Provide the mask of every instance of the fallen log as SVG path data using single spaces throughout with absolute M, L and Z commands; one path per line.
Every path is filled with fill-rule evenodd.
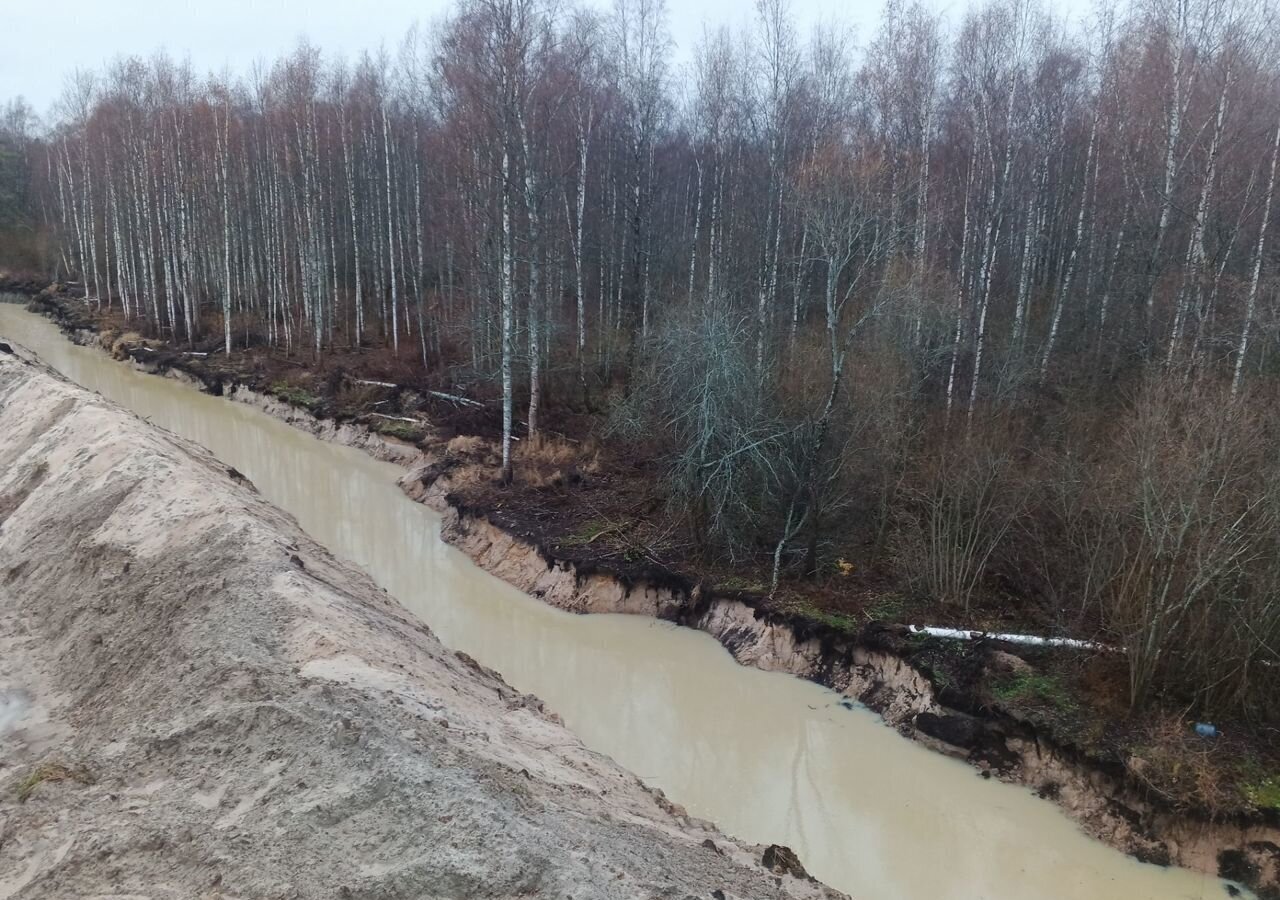
M 989 640 L 1024 645 L 1118 652 L 1124 649 L 1091 641 L 1067 638 L 1045 637 L 1022 634 L 988 632 L 975 630 L 909 625 L 908 630 L 914 634 L 922 634 L 942 639 L 963 640 Z
M 432 396 L 457 404 L 479 408 L 483 408 L 484 404 L 479 401 L 453 394 L 432 390 L 426 392 Z

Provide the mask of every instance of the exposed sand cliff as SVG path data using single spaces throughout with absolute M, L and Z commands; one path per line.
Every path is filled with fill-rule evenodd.
M 1280 829 L 1263 822 L 1208 821 L 1169 812 L 1135 789 L 1123 776 L 1038 739 L 1034 732 L 1001 720 L 968 715 L 943 704 L 930 680 L 896 653 L 868 644 L 834 640 L 829 635 L 799 635 L 791 623 L 762 614 L 738 599 L 690 592 L 648 582 L 625 583 L 600 572 L 579 573 L 572 563 L 548 558 L 541 548 L 450 502 L 448 475 L 439 478 L 440 466 L 430 462 L 409 471 L 400 484 L 410 496 L 435 508 L 444 516 L 443 537 L 488 571 L 548 603 L 571 612 L 642 614 L 675 621 L 713 635 L 742 665 L 796 675 L 829 686 L 880 713 L 888 725 L 938 751 L 970 760 L 984 772 L 1034 789 L 1047 799 L 1054 799 L 1086 832 L 1125 852 L 1149 861 L 1176 865 L 1245 882 L 1269 898 L 1280 896 Z
M 1149 861 L 1174 864 L 1244 882 L 1268 898 L 1280 896 L 1280 828 L 1272 821 L 1209 818 L 1171 808 L 1136 784 L 1123 767 L 1086 757 L 1012 718 L 949 706 L 929 678 L 900 653 L 900 642 L 851 639 L 778 617 L 731 596 L 707 595 L 690 586 L 617 577 L 601 567 L 580 570 L 573 562 L 559 559 L 530 536 L 515 534 L 453 494 L 457 478 L 475 477 L 466 459 L 452 459 L 451 443 L 436 441 L 426 452 L 357 424 L 326 420 L 239 383 L 211 385 L 177 368 L 156 367 L 135 359 L 136 366 L 168 375 L 261 409 L 320 438 L 353 447 L 409 468 L 400 485 L 410 496 L 439 510 L 445 517 L 444 537 L 485 569 L 550 604 L 575 613 L 617 612 L 656 616 L 703 630 L 718 639 L 740 663 L 771 671 L 786 672 L 827 685 L 868 705 L 900 732 L 940 752 L 968 759 L 983 771 L 1028 786 L 1059 805 L 1090 834 L 1123 851 Z M 97 345 L 95 332 L 71 332 L 79 342 Z M 996 665 L 1008 655 L 993 649 L 989 662 Z
M 0 897 L 364 897 L 551 896 L 598 897 L 839 897 L 815 882 L 787 873 L 789 854 L 740 844 L 689 818 L 611 761 L 587 750 L 533 697 L 521 695 L 467 657 L 451 652 L 362 574 L 336 561 L 239 476 L 197 448 L 30 363 L 0 352 Z

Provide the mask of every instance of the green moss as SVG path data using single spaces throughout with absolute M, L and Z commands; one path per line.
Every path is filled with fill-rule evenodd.
M 1006 704 L 1015 704 L 1049 706 L 1061 710 L 1073 710 L 1078 704 L 1065 684 L 1057 676 L 1034 673 L 1024 673 L 994 682 L 991 687 L 992 693 L 997 699 Z
M 377 431 L 382 434 L 398 438 L 405 441 L 414 442 L 418 441 L 423 435 L 422 429 L 412 424 L 405 422 L 381 420 L 377 426 Z
M 1253 806 L 1260 809 L 1273 809 L 1280 810 L 1280 775 L 1272 775 L 1250 781 L 1241 785 L 1241 791 L 1249 803 Z
M 899 622 L 903 619 L 907 609 L 907 601 L 901 594 L 890 593 L 878 597 L 867 609 L 867 615 L 873 621 L 894 623 Z
M 793 612 L 816 623 L 820 623 L 836 631 L 851 634 L 859 629 L 860 623 L 852 617 L 844 614 L 819 609 L 809 603 L 800 603 L 792 608 Z
M 311 410 L 318 406 L 321 402 L 321 398 L 309 392 L 302 388 L 283 381 L 273 383 L 270 390 L 273 395 L 289 404 Z

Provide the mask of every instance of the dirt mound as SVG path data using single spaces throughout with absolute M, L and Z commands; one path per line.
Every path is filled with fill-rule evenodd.
M 762 848 L 742 845 L 691 819 L 609 760 L 587 751 L 547 710 L 465 656 L 454 654 L 360 573 L 334 560 L 243 481 L 202 451 L 31 364 L 5 354 L 0 357 L 0 897 L 294 898 L 840 896 L 803 877 L 773 875 L 760 866 Z

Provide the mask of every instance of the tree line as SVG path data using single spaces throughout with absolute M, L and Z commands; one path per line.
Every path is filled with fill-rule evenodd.
M 0 263 L 27 269 L 39 268 L 45 254 L 42 242 L 44 231 L 38 227 L 30 155 L 37 125 L 34 111 L 19 97 L 0 106 Z
M 688 66 L 676 68 L 662 0 L 616 0 L 607 13 L 543 0 L 461 0 L 442 23 L 348 65 L 306 46 L 243 77 L 204 77 L 167 58 L 126 59 L 69 81 L 54 125 L 22 146 L 29 203 L 55 234 L 54 267 L 82 284 L 84 297 L 180 343 L 218 337 L 225 352 L 264 345 L 321 358 L 336 348 L 383 346 L 437 376 L 486 385 L 502 400 L 503 480 L 515 479 L 511 441 L 540 434 L 546 394 L 600 412 L 607 433 L 654 444 L 666 463 L 672 515 L 686 523 L 694 554 L 767 569 L 771 585 L 821 576 L 852 541 L 923 593 L 967 611 L 980 597 L 1028 597 L 1067 631 L 1091 630 L 1125 650 L 1134 705 L 1171 691 L 1204 706 L 1273 717 L 1280 629 L 1280 497 L 1276 453 L 1277 288 L 1273 201 L 1280 144 L 1280 69 L 1273 8 L 1239 0 L 1139 0 L 1070 28 L 1034 0 L 986 0 L 951 24 L 908 0 L 892 0 L 864 46 L 837 22 L 801 35 L 784 0 L 757 0 L 750 29 L 707 28 Z

